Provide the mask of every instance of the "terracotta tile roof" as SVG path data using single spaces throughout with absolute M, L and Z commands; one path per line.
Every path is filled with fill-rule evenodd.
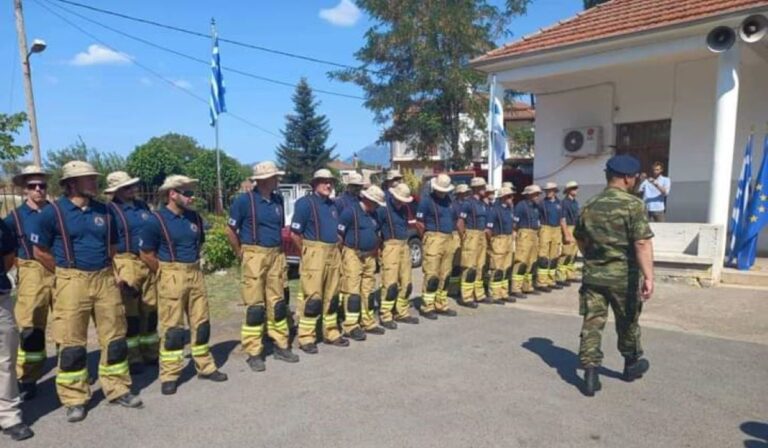
M 768 6 L 768 0 L 612 0 L 583 12 L 550 27 L 489 52 L 472 62 L 483 62 L 507 56 L 520 55 L 536 51 L 612 37 L 678 24 L 762 6 Z
M 517 101 L 515 101 L 510 105 L 506 104 L 504 108 L 504 117 L 505 121 L 535 121 L 535 110 L 529 104 Z

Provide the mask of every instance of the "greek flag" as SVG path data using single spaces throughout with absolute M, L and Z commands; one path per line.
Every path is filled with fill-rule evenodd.
M 218 35 L 214 33 L 214 43 L 212 52 L 211 69 L 211 85 L 209 107 L 210 105 L 210 125 L 215 126 L 217 122 L 219 114 L 226 112 L 226 108 L 224 96 L 225 92 L 223 77 L 221 70 L 218 39 Z
M 748 211 L 744 216 L 744 232 L 738 243 L 736 252 L 737 260 L 737 268 L 741 270 L 748 270 L 754 265 L 756 257 L 759 233 L 768 225 L 768 135 L 766 135 L 764 140 L 763 155 L 761 166 L 758 173 L 749 203 Z
M 509 157 L 509 152 L 507 136 L 504 126 L 504 110 L 501 101 L 493 96 L 491 108 L 491 133 L 493 157 L 491 170 L 496 168 L 503 164 L 505 159 Z
M 741 245 L 745 230 L 747 209 L 751 194 L 752 169 L 753 136 L 751 133 L 747 143 L 733 208 L 731 218 L 729 225 L 730 229 L 730 237 L 728 247 L 728 258 L 727 265 L 733 265 L 733 262 L 738 255 L 738 250 Z

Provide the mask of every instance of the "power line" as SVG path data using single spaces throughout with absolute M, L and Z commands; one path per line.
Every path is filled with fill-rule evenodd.
M 210 65 L 209 61 L 160 45 L 148 40 L 128 33 L 104 24 L 62 6 L 54 4 L 49 0 L 42 0 L 54 7 L 64 11 L 90 23 L 106 29 L 112 32 L 152 47 L 201 64 Z M 254 79 L 279 85 L 296 88 L 296 84 L 262 76 L 229 66 L 221 65 L 224 70 Z M 351 99 L 364 100 L 365 98 L 359 96 L 320 89 L 313 88 L 314 92 Z
M 207 106 L 209 104 L 208 100 L 184 88 L 178 86 L 176 83 L 130 56 L 126 56 L 127 60 L 138 67 L 166 83 L 172 87 L 199 101 Z M 79 26 L 57 12 L 51 9 L 45 4 L 37 0 L 32 0 L 37 4 L 64 22 L 97 42 L 106 48 L 116 53 L 125 54 L 111 46 L 93 34 Z M 228 111 L 229 116 L 254 128 L 273 136 L 280 138 L 279 135 L 240 116 Z
M 210 35 L 192 30 L 151 20 L 133 16 L 84 4 L 69 0 L 54 0 L 58 2 L 104 14 L 113 16 L 128 20 L 174 31 L 202 38 L 210 39 Z M 234 45 L 291 58 L 298 59 L 339 68 L 368 71 L 367 69 L 356 67 L 350 65 L 299 54 L 274 49 L 231 39 L 220 38 L 219 41 Z

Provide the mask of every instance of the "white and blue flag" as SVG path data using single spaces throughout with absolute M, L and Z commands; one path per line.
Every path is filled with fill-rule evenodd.
M 504 109 L 501 101 L 497 98 L 493 96 L 491 108 L 491 127 L 492 151 L 493 153 L 491 169 L 494 169 L 502 165 L 509 156 L 509 149 L 506 131 L 504 125 Z
M 741 171 L 738 182 L 738 187 L 734 201 L 729 227 L 728 258 L 727 265 L 732 265 L 734 260 L 737 256 L 740 245 L 745 232 L 747 209 L 749 204 L 752 191 L 752 171 L 753 135 L 751 134 L 748 139 L 746 147 Z
M 225 94 L 225 89 L 222 72 L 221 71 L 218 39 L 218 35 L 214 33 L 214 41 L 212 53 L 211 68 L 211 82 L 210 99 L 209 103 L 210 107 L 210 125 L 215 126 L 217 122 L 219 114 L 226 112 L 226 108 L 224 96 Z

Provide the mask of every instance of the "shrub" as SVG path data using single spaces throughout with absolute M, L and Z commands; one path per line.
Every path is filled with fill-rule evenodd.
M 213 226 L 206 232 L 206 240 L 202 249 L 203 269 L 207 272 L 212 272 L 234 266 L 237 262 L 237 258 L 228 241 L 225 220 L 215 219 L 208 222 Z

